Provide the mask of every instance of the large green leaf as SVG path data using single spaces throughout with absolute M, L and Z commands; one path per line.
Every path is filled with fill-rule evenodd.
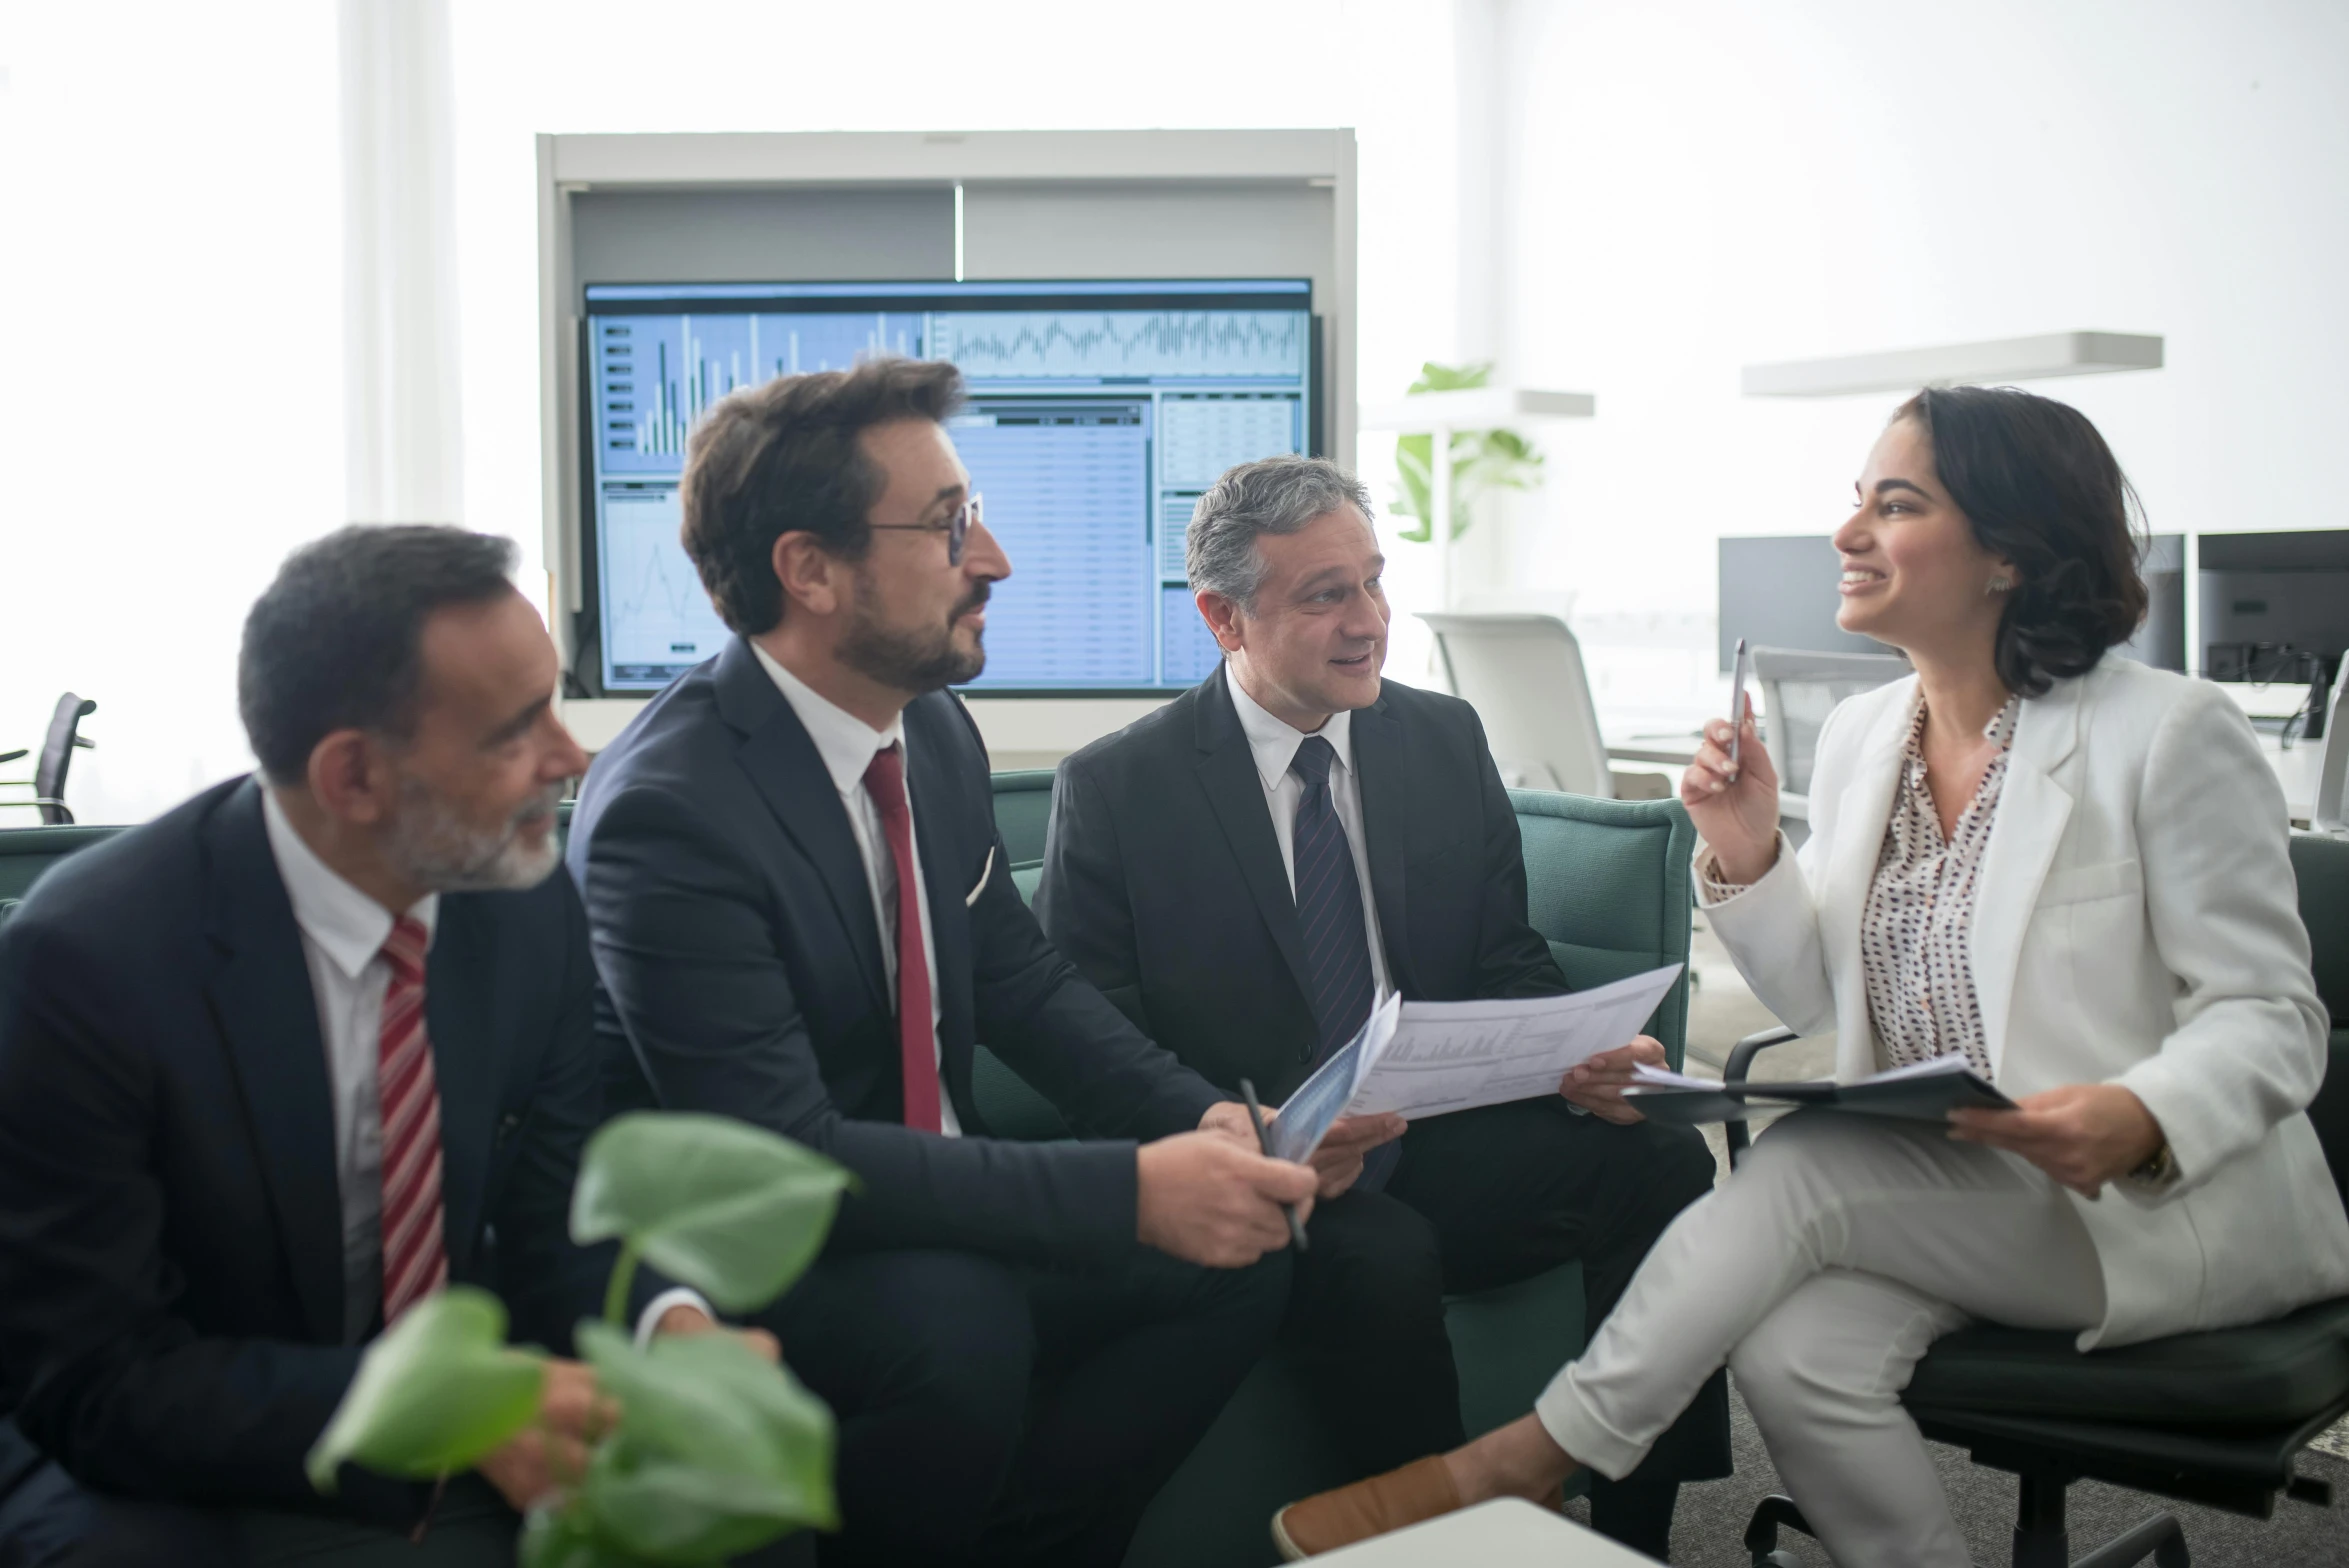
M 1423 362 L 1421 375 L 1407 390 L 1407 396 L 1426 392 L 1480 388 L 1487 385 L 1493 368 L 1492 362 L 1487 361 L 1458 366 L 1448 366 L 1435 362 Z
M 645 1350 L 608 1325 L 589 1323 L 580 1326 L 580 1352 L 596 1369 L 599 1385 L 623 1406 L 622 1427 L 638 1467 L 674 1461 L 713 1475 L 729 1475 L 759 1482 L 755 1511 L 761 1519 L 778 1509 L 789 1523 L 837 1527 L 837 1507 L 831 1481 L 835 1426 L 830 1410 L 780 1366 L 765 1360 L 731 1334 L 663 1336 Z M 647 1483 L 674 1489 L 676 1482 Z
M 473 1287 L 455 1286 L 416 1305 L 369 1348 L 347 1393 L 307 1457 L 307 1473 L 318 1491 L 334 1492 L 338 1466 L 347 1461 L 395 1476 L 426 1479 L 470 1466 L 528 1425 L 539 1411 L 544 1381 L 544 1357 L 505 1346 L 506 1312 L 494 1296 Z
M 641 1568 L 641 1558 L 595 1535 L 593 1520 L 584 1507 L 572 1503 L 559 1511 L 534 1510 L 525 1522 L 518 1549 L 519 1568 Z
M 1472 524 L 1479 499 L 1491 489 L 1530 489 L 1539 479 L 1543 456 L 1516 431 L 1496 429 L 1479 431 L 1454 431 L 1451 437 L 1451 536 L 1457 540 Z M 1433 537 L 1433 435 L 1423 432 L 1399 437 L 1395 455 L 1401 490 L 1391 509 L 1398 518 L 1417 518 L 1416 526 L 1395 531 L 1397 540 L 1426 543 Z M 1493 367 L 1489 362 L 1452 367 L 1428 361 L 1408 394 L 1478 388 L 1487 385 Z
M 749 1311 L 774 1299 L 816 1256 L 852 1176 L 838 1164 L 786 1139 L 731 1118 L 681 1113 L 639 1112 L 618 1117 L 597 1132 L 586 1147 L 570 1213 L 572 1234 L 582 1243 L 616 1237 L 673 1280 L 692 1286 L 726 1311 Z
M 641 1561 L 679 1568 L 707 1568 L 759 1547 L 806 1523 L 788 1489 L 765 1478 L 723 1473 L 643 1454 L 633 1440 L 621 1435 L 604 1446 L 591 1466 L 580 1498 L 599 1537 Z

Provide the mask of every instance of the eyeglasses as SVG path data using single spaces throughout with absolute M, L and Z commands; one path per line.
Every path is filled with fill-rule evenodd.
M 899 531 L 944 532 L 947 537 L 949 566 L 959 567 L 969 530 L 982 521 L 982 496 L 975 492 L 946 518 L 936 522 L 891 525 L 871 524 L 867 526 L 877 531 Z

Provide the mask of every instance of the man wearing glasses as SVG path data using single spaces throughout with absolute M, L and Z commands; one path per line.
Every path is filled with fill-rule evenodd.
M 858 1174 L 823 1258 L 766 1317 L 794 1369 L 838 1414 L 842 1533 L 819 1544 L 826 1563 L 994 1560 L 1116 1565 L 1143 1509 L 1278 1330 L 1288 1282 L 1283 1203 L 1310 1203 L 1314 1173 L 1258 1154 L 1243 1110 L 1138 1032 L 1050 947 L 1016 891 L 994 828 L 986 753 L 966 709 L 943 688 L 978 675 L 990 586 L 1010 573 L 943 425 L 963 391 L 952 365 L 881 359 L 852 370 L 783 378 L 719 402 L 694 434 L 682 487 L 685 544 L 735 640 L 657 697 L 591 769 L 567 851 L 590 915 L 614 1109 L 643 1104 L 734 1115 L 830 1154 Z M 1042 1145 L 992 1139 L 971 1096 L 972 1046 L 982 1040 L 1054 1103 L 1083 1140 Z

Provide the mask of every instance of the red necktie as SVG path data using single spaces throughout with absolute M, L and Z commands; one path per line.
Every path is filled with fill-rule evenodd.
M 401 916 L 381 951 L 390 969 L 379 1039 L 379 1109 L 381 1124 L 381 1258 L 385 1324 L 387 1328 L 410 1307 L 446 1283 L 447 1269 L 443 1235 L 441 1134 L 434 1069 L 424 1014 L 427 931 L 414 916 Z
M 909 1127 L 935 1132 L 943 1131 L 930 984 L 923 937 L 922 910 L 912 854 L 909 807 L 900 746 L 893 744 L 875 753 L 863 781 L 881 818 L 895 872 L 898 1029 L 900 1038 L 904 1122 Z

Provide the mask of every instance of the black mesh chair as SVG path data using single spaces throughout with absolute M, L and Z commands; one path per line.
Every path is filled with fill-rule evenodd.
M 2184 1568 L 2189 1559 L 2182 1525 L 2173 1514 L 2159 1514 L 2075 1560 L 2069 1556 L 2065 1493 L 2072 1481 L 2094 1480 L 2265 1519 L 2281 1497 L 2329 1507 L 2330 1485 L 2295 1473 L 2295 1459 L 2312 1439 L 2349 1413 L 2349 1297 L 2309 1306 L 2271 1322 L 2080 1353 L 2072 1335 L 1977 1325 L 1941 1338 L 1919 1363 L 1902 1402 L 1927 1438 L 1967 1449 L 1975 1463 L 2017 1474 L 2021 1483 L 2011 1559 L 2016 1568 L 2126 1568 L 2151 1556 L 2159 1568 Z M 2291 843 L 2303 917 L 2313 941 L 2318 991 L 2337 1024 L 2349 1018 L 2349 840 L 2297 833 Z M 2349 1028 L 2332 1031 L 2327 1078 L 2309 1111 L 2336 1182 L 2349 1202 Z M 1779 1495 L 1759 1505 L 1744 1536 L 1756 1567 L 1792 1568 L 1794 1558 L 1776 1550 L 1779 1529 L 1809 1530 L 1794 1502 Z M 1742 1082 L 1759 1052 L 1795 1037 L 1783 1029 L 1749 1037 L 1733 1050 L 1723 1077 Z M 1747 1147 L 1743 1124 L 1728 1127 L 1733 1164 Z
M 95 711 L 96 703 L 68 691 L 58 699 L 32 780 L 4 781 L 33 791 L 30 798 L 0 800 L 0 806 L 35 809 L 43 826 L 73 825 L 75 818 L 63 799 L 73 751 L 94 748 L 95 742 L 78 734 L 79 719 Z M 12 762 L 27 755 L 23 748 L 0 754 L 0 763 Z

